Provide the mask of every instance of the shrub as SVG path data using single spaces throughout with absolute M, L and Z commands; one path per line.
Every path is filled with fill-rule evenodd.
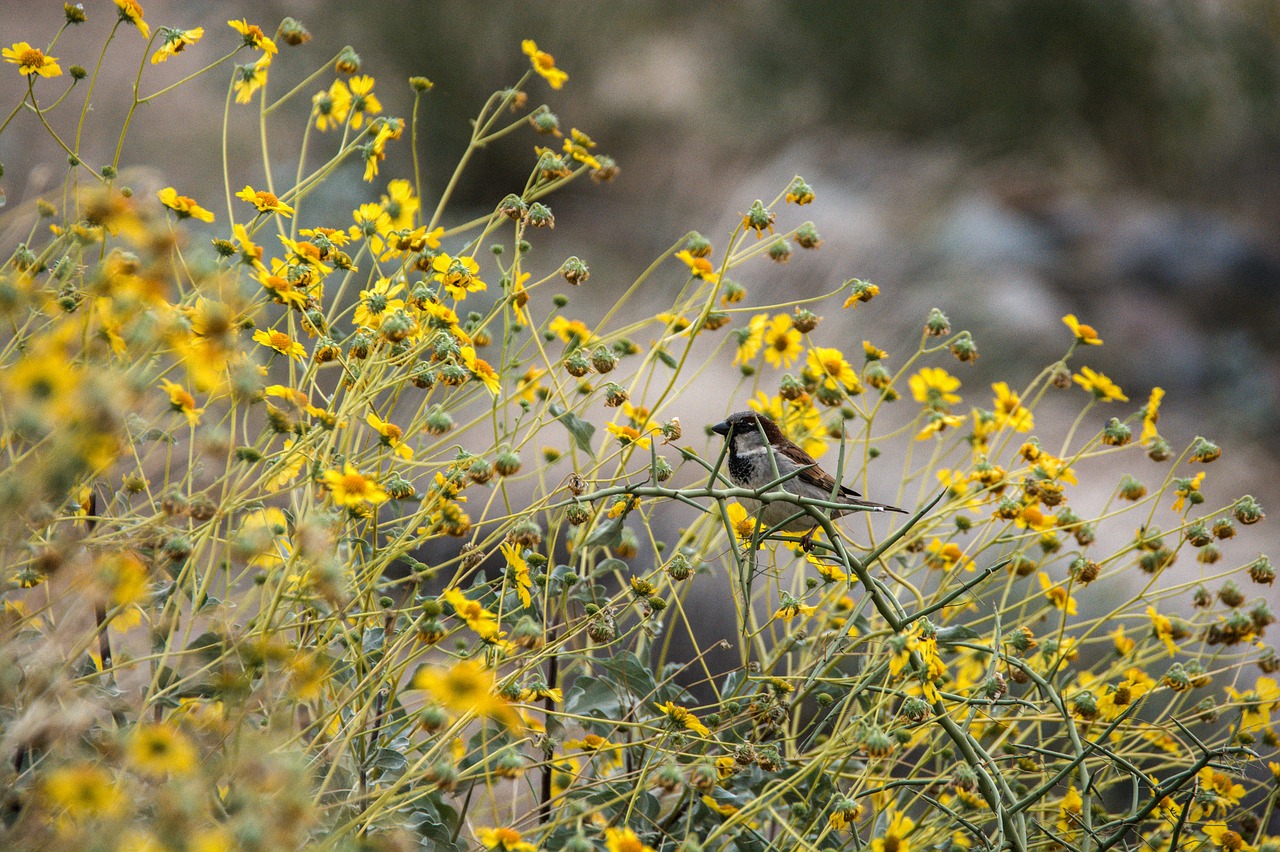
M 822 244 L 813 222 L 791 222 L 816 191 L 799 177 L 720 239 L 684 235 L 594 321 L 576 312 L 564 286 L 591 286 L 587 261 L 539 257 L 540 230 L 555 226 L 548 196 L 584 175 L 605 183 L 619 167 L 528 93 L 567 82 L 552 56 L 525 41 L 530 71 L 483 104 L 454 176 L 425 207 L 419 179 L 381 174 L 388 145 L 421 146 L 418 104 L 433 88 L 423 76 L 398 91 L 366 74 L 350 47 L 304 78 L 277 45 L 305 44 L 307 29 L 289 18 L 271 36 L 242 20 L 208 33 L 231 52 L 191 75 L 229 74 L 227 123 L 258 120 L 289 99 L 313 96 L 295 181 L 279 187 L 242 162 L 224 161 L 225 214 L 173 187 L 135 194 L 123 180 L 128 125 L 140 105 L 162 109 L 173 86 L 144 95 L 149 64 L 183 60 L 204 29 L 150 28 L 133 0 L 121 0 L 107 42 L 149 38 L 127 114 L 79 116 L 119 131 L 114 161 L 90 164 L 47 120 L 98 78 L 76 67 L 62 93 L 60 61 L 22 41 L 4 52 L 28 88 L 9 121 L 40 121 L 67 167 L 64 186 L 0 269 L 3 585 L 0 697 L 6 772 L 5 845 L 276 849 L 308 845 L 501 849 L 1078 848 L 1264 845 L 1275 782 L 1246 771 L 1277 745 L 1269 714 L 1280 700 L 1274 653 L 1259 642 L 1275 617 L 1253 584 L 1272 584 L 1275 569 L 1231 538 L 1264 515 L 1252 497 L 1213 503 L 1204 471 L 1223 451 L 1199 436 L 1179 455 L 1159 432 L 1160 388 L 1136 409 L 1119 386 L 1081 362 L 1100 334 L 1068 314 L 1063 359 L 964 408 L 955 366 L 978 358 L 976 342 L 934 309 L 905 359 L 864 341 L 860 355 L 836 347 L 820 311 L 839 312 L 844 328 L 865 327 L 878 286 L 853 278 L 822 298 L 781 305 L 755 281 Z M 911 509 L 897 525 L 827 518 L 818 502 L 729 484 L 721 440 L 694 424 L 708 407 L 731 412 L 744 401 L 778 421 L 794 442 L 868 492 Z M 472 221 L 454 221 L 449 196 L 474 151 L 515 134 L 536 134 L 529 180 Z M 812 546 L 752 519 L 739 500 L 765 494 L 795 503 L 822 531 Z M 358 170 L 371 189 L 345 221 L 313 215 L 315 201 L 342 170 Z M 1052 394 L 1079 413 L 1066 430 L 1047 425 L 1042 404 Z M 669 305 L 645 296 L 676 277 L 685 282 Z

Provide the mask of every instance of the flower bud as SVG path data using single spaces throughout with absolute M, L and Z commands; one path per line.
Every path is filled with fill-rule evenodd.
M 599 165 L 591 170 L 590 176 L 594 183 L 606 183 L 615 179 L 620 172 L 620 168 L 612 157 L 605 155 L 597 155 L 596 160 Z
M 1070 568 L 1071 575 L 1082 585 L 1086 585 L 1096 579 L 1101 569 L 1099 563 L 1088 559 L 1082 556 L 1072 562 Z
M 530 123 L 539 134 L 560 136 L 558 117 L 545 107 L 541 107 L 529 116 Z
M 602 345 L 596 348 L 592 353 L 591 358 L 591 365 L 597 373 L 604 374 L 612 371 L 618 363 L 617 357 L 606 346 Z
M 1197 436 L 1191 450 L 1191 454 L 1188 460 L 1190 462 L 1210 463 L 1221 457 L 1221 449 L 1216 445 L 1202 437 Z
M 521 464 L 520 456 L 508 447 L 504 447 L 498 454 L 494 463 L 494 470 L 500 476 L 507 477 L 515 475 L 520 470 Z
M 1109 421 L 1103 431 L 1102 443 L 1109 446 L 1123 446 L 1129 444 L 1132 438 L 1132 429 L 1117 418 L 1113 417 Z
M 1203 521 L 1198 521 L 1189 526 L 1185 533 L 1187 541 L 1193 546 L 1198 548 L 1207 545 L 1213 540 L 1209 531 L 1206 527 Z
M 422 76 L 410 76 L 409 83 L 413 91 L 420 94 L 434 89 L 434 82 L 427 78 Z
M 933 308 L 930 313 L 926 321 L 924 328 L 926 335 L 933 337 L 939 337 L 944 336 L 950 333 L 951 327 L 949 319 L 937 308 Z
M 1136 501 L 1144 497 L 1147 493 L 1147 489 L 1145 485 L 1129 474 L 1125 474 L 1122 478 L 1119 488 L 1119 494 L 1121 498 L 1132 501 Z
M 572 377 L 579 378 L 586 375 L 590 369 L 590 364 L 586 356 L 581 349 L 576 349 L 569 355 L 563 363 L 565 369 Z
M 455 426 L 453 417 L 445 410 L 441 407 L 437 405 L 432 407 L 425 419 L 424 423 L 429 434 L 434 435 L 441 435 L 450 431 Z
M 1246 496 L 1239 499 L 1234 505 L 1232 511 L 1236 520 L 1243 525 L 1250 525 L 1264 519 L 1265 515 L 1259 503 L 1251 496 Z
M 976 344 L 971 337 L 960 337 L 951 344 L 950 350 L 954 357 L 961 362 L 970 363 L 977 360 L 979 356 L 977 349 Z
M 770 244 L 767 249 L 767 253 L 770 259 L 777 263 L 785 263 L 789 261 L 793 252 L 791 245 L 785 238 L 779 237 Z
M 550 228 L 554 228 L 554 217 L 549 208 L 542 204 L 535 202 L 528 207 L 524 220 L 530 227 L 539 228 L 545 227 Z
M 744 216 L 743 221 L 744 226 L 757 232 L 757 239 L 766 229 L 772 232 L 776 215 L 763 205 L 762 201 L 756 200 Z
M 281 21 L 277 32 L 280 39 L 290 46 L 299 46 L 311 40 L 312 35 L 301 22 L 291 17 L 286 17 Z
M 617 383 L 611 382 L 604 387 L 605 401 L 606 407 L 617 407 L 628 401 L 629 397 L 627 390 Z
M 1256 583 L 1270 585 L 1274 582 L 1276 575 L 1275 567 L 1266 555 L 1261 555 L 1255 560 L 1246 566 L 1246 570 L 1252 580 Z
M 822 243 L 822 238 L 812 222 L 805 222 L 796 230 L 795 235 L 796 242 L 804 249 L 817 249 Z
M 361 67 L 361 61 L 359 56 L 350 46 L 346 46 L 341 51 L 335 63 L 335 70 L 340 73 L 351 75 L 359 72 Z
M 696 231 L 690 234 L 685 243 L 685 248 L 694 258 L 703 258 L 711 255 L 713 248 L 711 242 L 705 237 Z
M 585 263 L 576 256 L 572 256 L 563 263 L 560 272 L 567 282 L 576 286 L 581 284 L 587 281 L 589 277 L 589 269 Z

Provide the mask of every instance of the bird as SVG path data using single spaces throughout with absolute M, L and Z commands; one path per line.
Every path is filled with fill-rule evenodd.
M 726 438 L 728 476 L 735 486 L 748 489 L 761 489 L 783 477 L 795 474 L 779 485 L 780 489 L 794 495 L 848 505 L 850 509 L 818 510 L 835 518 L 856 510 L 907 513 L 904 509 L 886 504 L 864 500 L 858 492 L 837 483 L 806 451 L 786 437 L 777 423 L 767 416 L 753 411 L 741 411 L 712 426 L 711 431 Z M 803 549 L 809 551 L 818 524 L 800 505 L 784 501 L 763 502 L 749 498 L 740 498 L 741 502 L 747 510 L 756 516 L 763 528 L 792 532 L 807 531 L 800 542 Z

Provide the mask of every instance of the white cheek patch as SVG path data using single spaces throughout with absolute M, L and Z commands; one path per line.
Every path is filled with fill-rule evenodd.
M 739 458 L 752 457 L 766 454 L 769 448 L 762 445 L 744 450 L 739 450 L 735 453 Z

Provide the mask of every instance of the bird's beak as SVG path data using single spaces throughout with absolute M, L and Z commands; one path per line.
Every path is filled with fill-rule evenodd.
M 727 436 L 731 429 L 730 424 L 726 421 L 722 421 L 710 427 L 712 431 L 718 434 Z

